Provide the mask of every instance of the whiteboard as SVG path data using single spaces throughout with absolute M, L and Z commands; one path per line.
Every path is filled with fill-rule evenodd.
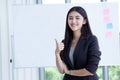
M 99 43 L 100 49 L 102 53 L 101 58 L 100 65 L 120 65 L 120 61 L 119 42 L 119 26 L 118 21 L 119 23 L 118 16 L 118 4 L 116 3 L 90 3 L 88 4 L 61 4 L 37 5 L 14 5 L 13 8 L 13 33 L 14 37 L 13 41 L 14 49 L 13 47 L 14 53 L 14 65 L 16 68 L 25 67 L 40 67 L 55 66 L 55 47 L 56 47 L 54 38 L 55 39 L 56 37 L 60 42 L 64 37 L 65 28 L 66 16 L 68 11 L 71 7 L 76 5 L 81 6 L 85 9 L 88 15 L 89 20 L 93 34 L 97 36 Z

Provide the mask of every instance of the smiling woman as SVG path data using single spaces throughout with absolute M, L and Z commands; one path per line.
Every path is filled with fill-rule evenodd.
M 74 6 L 68 11 L 66 19 L 66 25 L 65 36 L 62 42 L 58 42 L 58 40 L 54 40 L 56 41 L 56 51 L 55 49 L 56 63 L 57 67 L 60 73 L 65 74 L 63 80 L 94 80 L 92 79 L 97 80 L 99 79 L 96 73 L 96 72 L 98 68 L 99 62 L 101 58 L 100 59 L 101 53 L 100 49 L 99 51 L 99 46 L 98 41 L 96 36 L 92 34 L 92 33 L 89 22 L 87 14 L 84 8 L 83 8 L 79 6 Z

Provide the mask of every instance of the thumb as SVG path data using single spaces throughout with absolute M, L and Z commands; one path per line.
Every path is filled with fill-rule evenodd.
M 56 39 L 55 38 L 56 46 L 60 45 L 59 44 L 59 41 Z

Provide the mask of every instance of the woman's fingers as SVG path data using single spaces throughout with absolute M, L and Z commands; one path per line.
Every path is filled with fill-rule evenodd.
M 59 43 L 57 39 L 55 39 L 56 45 L 57 48 L 59 45 Z
M 59 51 L 63 50 L 64 48 L 64 44 L 61 42 L 60 42 L 56 39 L 55 38 L 56 46 L 56 50 Z
M 62 43 L 60 43 L 60 47 L 62 51 L 64 48 L 64 44 Z

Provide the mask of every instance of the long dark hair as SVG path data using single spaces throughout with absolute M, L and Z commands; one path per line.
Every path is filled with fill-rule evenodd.
M 86 20 L 86 24 L 83 24 L 82 28 L 81 29 L 81 35 L 92 34 L 89 23 L 87 13 L 86 12 L 82 7 L 78 6 L 75 6 L 73 7 L 68 11 L 66 19 L 66 27 L 64 40 L 65 48 L 64 49 L 66 52 L 69 45 L 70 40 L 73 38 L 73 32 L 70 28 L 68 24 L 68 18 L 69 14 L 73 11 L 75 11 L 82 15 L 85 20 Z M 83 26 L 84 26 L 84 27 L 83 28 Z

